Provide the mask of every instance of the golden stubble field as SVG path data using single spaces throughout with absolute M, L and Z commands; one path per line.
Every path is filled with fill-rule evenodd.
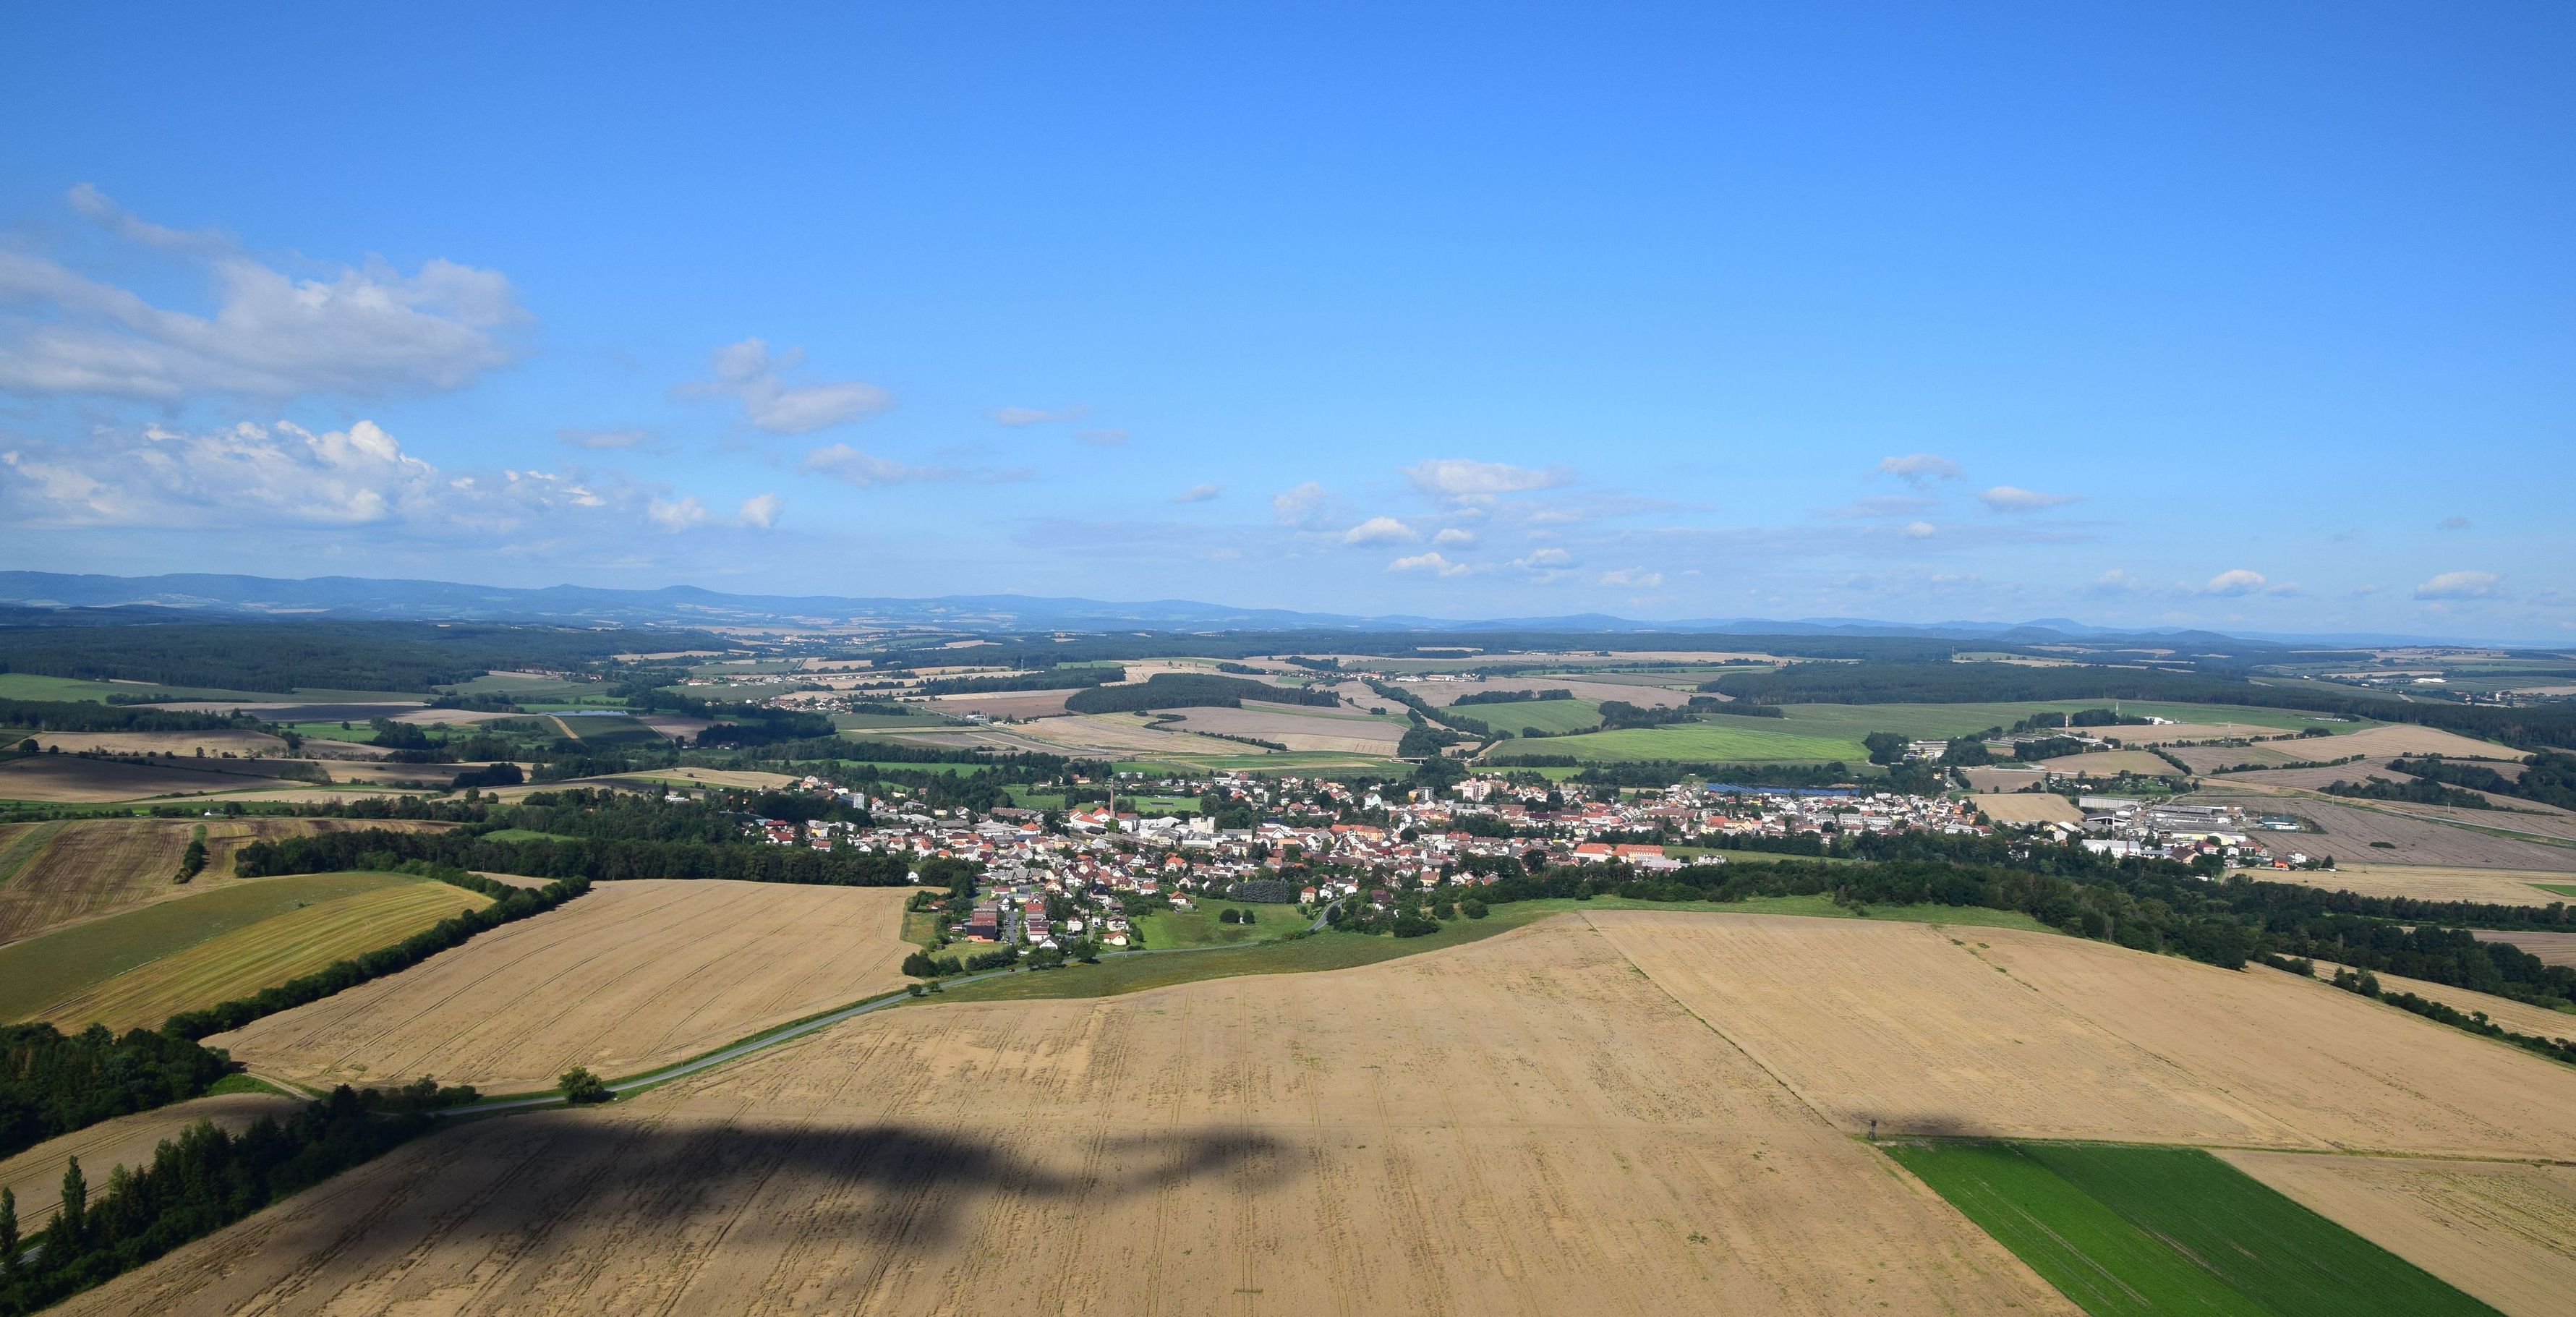
M 641 880 L 603 883 L 560 909 L 500 927 L 412 969 L 207 1039 L 260 1073 L 314 1085 L 401 1082 L 424 1073 L 496 1093 L 544 1087 L 576 1064 L 613 1078 L 681 1060 L 766 1028 L 902 986 L 901 959 L 915 948 L 897 937 L 907 888 L 840 888 L 709 880 Z
M 2576 1290 L 2576 1168 L 2556 1165 L 2232 1151 L 2220 1155 L 2258 1180 L 2506 1313 L 2565 1313 Z
M 1577 920 L 1558 920 L 1462 949 L 1342 973 L 1215 981 L 1110 1000 L 915 1007 L 864 1018 L 612 1108 L 487 1121 L 416 1144 L 65 1305 L 65 1313 L 627 1314 L 652 1313 L 1252 1314 L 1823 1312 L 2073 1313 L 2073 1308 L 1954 1210 L 1857 1141 L 1838 1133 Z
M 241 881 L 231 876 L 235 851 L 248 841 L 375 827 L 397 830 L 435 830 L 449 825 L 390 820 L 301 819 L 154 819 L 123 818 L 12 825 L 34 850 L 0 888 L 0 945 L 163 900 L 195 894 Z M 205 869 L 187 884 L 172 882 L 195 826 L 206 828 L 208 859 Z

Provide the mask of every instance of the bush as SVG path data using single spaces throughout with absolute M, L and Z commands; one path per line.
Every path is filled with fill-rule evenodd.
M 1410 912 L 1397 915 L 1391 928 L 1395 937 L 1404 938 L 1424 936 L 1438 931 L 1440 925 L 1435 921 Z
M 1460 903 L 1460 909 L 1468 919 L 1484 919 L 1489 913 L 1489 908 L 1482 900 L 1470 897 Z
M 938 963 L 925 953 L 920 951 L 915 951 L 907 956 L 901 965 L 901 972 L 908 976 L 922 978 L 935 977 L 941 972 Z

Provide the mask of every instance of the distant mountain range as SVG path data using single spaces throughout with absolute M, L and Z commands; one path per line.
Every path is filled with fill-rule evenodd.
M 1011 595 L 880 598 L 730 594 L 686 586 L 633 590 L 572 586 L 518 588 L 417 580 L 323 577 L 301 580 L 218 574 L 174 574 L 144 577 L 0 571 L 0 602 L 29 622 L 68 610 L 114 609 L 154 615 L 445 621 L 535 622 L 577 625 L 939 629 L 972 632 L 1147 630 L 1185 632 L 1304 630 L 1906 636 L 2019 644 L 2074 642 L 2189 648 L 2218 644 L 2395 645 L 2463 642 L 2379 633 L 2292 636 L 2125 630 L 2051 618 L 2019 623 L 1961 622 L 1914 624 L 1847 618 L 1799 619 L 1705 618 L 1641 621 L 1597 613 L 1497 619 L 1444 619 L 1405 615 L 1362 616 L 1237 607 L 1184 600 L 1121 602 Z

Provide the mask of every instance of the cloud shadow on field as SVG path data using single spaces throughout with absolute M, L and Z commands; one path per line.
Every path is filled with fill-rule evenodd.
M 920 1245 L 958 1233 L 991 1198 L 1060 1199 L 1098 1207 L 1203 1180 L 1223 1180 L 1229 1192 L 1264 1192 L 1294 1177 L 1288 1146 L 1266 1134 L 1240 1130 L 1208 1130 L 1086 1138 L 1051 1132 L 1038 1125 L 959 1133 L 888 1124 L 778 1128 L 635 1123 L 581 1112 L 496 1122 L 440 1141 L 436 1177 L 511 1183 L 514 1189 L 478 1206 L 486 1227 L 516 1234 L 613 1219 L 722 1224 L 728 1239 L 770 1228 L 799 1235 L 815 1229 Z M 396 1195 L 419 1186 L 390 1185 Z

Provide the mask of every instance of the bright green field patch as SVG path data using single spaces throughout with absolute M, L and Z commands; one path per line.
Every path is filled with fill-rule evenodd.
M 2107 700 L 1970 704 L 1805 704 L 1781 706 L 1784 716 L 1774 719 L 1717 716 L 1708 722 L 1550 738 L 1545 743 L 1511 747 L 1498 753 L 1568 753 L 1590 762 L 1625 762 L 1656 759 L 1707 762 L 1863 762 L 1867 754 L 1861 740 L 1875 730 L 1921 739 L 1948 738 L 2013 724 L 2038 712 L 2108 707 Z M 2120 701 L 2124 713 L 2198 723 L 2227 723 L 2283 731 L 2318 725 L 2353 731 L 2368 724 L 2324 722 L 2289 711 L 2222 706 Z
M 2451 1317 L 2494 1312 L 2437 1279 L 2197 1149 L 2023 1142 L 1946 1142 L 1889 1144 L 1893 1156 L 2094 1317 L 2190 1313 L 2277 1317 Z
M 1598 703 L 1586 700 L 1535 700 L 1522 702 L 1454 706 L 1450 711 L 1461 716 L 1477 719 L 1498 730 L 1509 730 L 1524 736 L 1534 729 L 1552 737 L 1595 729 L 1601 722 Z
M 2535 883 L 2534 886 L 2554 894 L 2571 897 L 2576 897 L 2576 885 L 2545 883 Z
M 1311 925 L 1311 919 L 1292 906 L 1248 904 L 1228 901 L 1213 901 L 1196 910 L 1155 911 L 1136 921 L 1146 948 L 1225 946 L 1269 940 Z M 1253 925 L 1219 923 L 1216 910 L 1233 909 L 1250 912 L 1256 917 Z
M 19 1020 L 105 980 L 226 933 L 323 901 L 429 880 L 401 874 L 333 873 L 266 878 L 164 902 L 47 934 L 0 949 L 0 1020 Z

